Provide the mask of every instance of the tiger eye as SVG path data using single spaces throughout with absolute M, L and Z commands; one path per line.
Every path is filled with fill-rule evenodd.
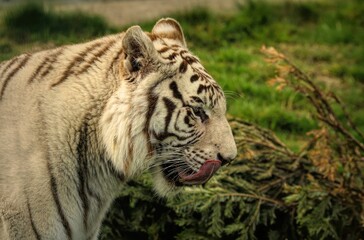
M 208 116 L 205 112 L 202 107 L 193 107 L 192 109 L 195 115 L 199 117 L 203 123 L 204 122 L 207 121 L 209 117 Z

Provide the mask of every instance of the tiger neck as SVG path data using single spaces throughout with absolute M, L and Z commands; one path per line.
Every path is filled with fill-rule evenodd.
M 150 154 L 148 144 L 148 137 L 145 133 L 145 125 L 147 121 L 145 117 L 147 110 L 145 93 L 141 93 L 135 86 L 126 81 L 123 81 L 118 89 L 111 97 L 107 103 L 100 121 L 101 137 L 106 150 L 106 154 L 111 163 L 117 171 L 125 177 L 125 179 L 129 179 L 136 175 L 140 174 L 144 169 L 148 167 L 147 159 Z

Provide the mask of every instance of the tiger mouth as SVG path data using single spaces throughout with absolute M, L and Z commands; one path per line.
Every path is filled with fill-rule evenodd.
M 194 170 L 185 163 L 177 166 L 172 163 L 166 162 L 162 164 L 162 167 L 164 175 L 168 180 L 168 181 L 173 182 L 176 186 L 191 185 L 197 185 L 202 184 L 207 182 L 221 166 L 221 160 L 206 160 L 199 169 L 198 172 Z

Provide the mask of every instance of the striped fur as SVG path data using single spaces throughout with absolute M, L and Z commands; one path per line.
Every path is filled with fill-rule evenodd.
M 145 33 L 136 25 L 125 32 L 81 44 L 65 46 L 40 52 L 22 55 L 0 64 L 0 239 L 96 239 L 103 218 L 109 206 L 124 186 L 124 182 L 147 170 L 152 172 L 155 189 L 162 197 L 175 193 L 183 183 L 180 178 L 181 174 L 192 174 L 198 172 L 207 159 L 218 159 L 223 162 L 232 160 L 236 154 L 236 147 L 228 124 L 225 117 L 226 103 L 222 90 L 201 64 L 199 59 L 188 51 L 182 30 L 179 24 L 173 19 L 160 19 L 150 33 Z

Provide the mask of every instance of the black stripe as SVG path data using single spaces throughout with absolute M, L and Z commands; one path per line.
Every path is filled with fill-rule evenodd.
M 149 88 L 147 96 L 148 106 L 148 110 L 146 114 L 146 123 L 145 123 L 143 131 L 146 136 L 148 144 L 148 152 L 151 153 L 152 151 L 152 147 L 149 140 L 150 138 L 149 127 L 151 118 L 156 108 L 156 107 L 158 100 L 158 96 L 154 93 L 154 89 L 167 79 L 171 79 L 173 76 L 173 74 L 168 74 L 156 82 L 153 86 Z
M 187 61 L 183 60 L 181 64 L 180 63 L 179 72 L 181 73 L 185 73 L 187 70 L 188 65 Z
M 170 47 L 165 47 L 161 48 L 159 51 L 158 49 L 158 53 L 160 53 L 160 54 L 165 52 L 171 49 Z
M 163 101 L 167 109 L 167 114 L 165 118 L 165 132 L 169 131 L 168 130 L 168 127 L 170 123 L 172 116 L 173 112 L 176 108 L 176 105 L 169 99 L 165 97 L 163 97 Z
M 46 76 L 53 68 L 53 64 L 57 61 L 58 57 L 62 54 L 63 50 L 63 48 L 60 48 L 59 50 L 47 56 L 40 64 L 34 72 L 28 81 L 28 83 L 32 83 L 38 76 L 41 72 L 41 76 L 42 78 Z M 43 72 L 41 71 L 44 70 Z
M 209 99 L 210 103 L 213 103 L 213 97 L 215 94 L 214 88 L 210 88 L 209 90 L 210 94 L 209 95 Z
M 191 98 L 197 103 L 203 104 L 203 101 L 201 100 L 202 99 L 196 96 L 192 96 Z
M 53 64 L 58 60 L 58 57 L 62 55 L 64 50 L 64 48 L 61 48 L 54 57 L 49 63 L 47 67 L 48 68 L 44 70 L 41 74 L 41 78 L 43 78 L 51 72 L 54 68 Z
M 149 92 L 148 97 L 148 110 L 146 114 L 146 121 L 144 129 L 144 132 L 147 138 L 148 142 L 149 153 L 152 149 L 151 146 L 149 144 L 149 128 L 150 122 L 154 112 L 155 112 L 156 107 L 158 100 L 158 96 L 154 94 L 151 92 Z
M 193 129 L 189 130 L 185 130 L 178 127 L 178 118 L 180 117 L 181 111 L 178 111 L 176 118 L 175 125 L 174 123 L 174 128 L 176 131 L 184 133 L 189 134 L 193 133 L 194 131 Z M 190 118 L 186 115 L 184 119 L 184 121 L 186 121 L 185 118 Z M 194 126 L 192 125 L 190 126 L 188 127 L 190 127 Z
M 147 121 L 151 119 L 156 108 L 158 100 L 158 96 L 153 94 L 150 94 L 148 97 L 148 102 L 149 104 L 147 113 L 146 117 Z M 148 123 L 147 126 L 149 125 Z
M 49 62 L 49 56 L 47 56 L 40 64 L 37 68 L 33 73 L 29 79 L 28 78 L 28 83 L 32 83 L 42 69 L 43 68 L 45 67 L 45 64 Z
M 87 223 L 89 211 L 89 204 L 86 191 L 87 191 L 88 180 L 88 176 L 87 174 L 88 170 L 87 155 L 88 144 L 87 140 L 88 136 L 88 126 L 86 122 L 88 120 L 84 120 L 84 124 L 82 126 L 79 133 L 79 141 L 77 146 L 78 162 L 78 181 L 79 179 L 78 188 L 78 193 L 82 202 L 83 212 L 83 220 L 86 233 L 87 231 Z
M 30 55 L 25 55 L 27 56 L 24 56 L 20 63 L 6 76 L 0 93 L 0 100 L 1 100 L 4 94 L 6 88 L 8 84 L 11 79 L 21 68 L 22 67 L 27 63 L 30 57 Z
M 66 69 L 63 73 L 61 77 L 59 78 L 57 82 L 53 83 L 51 86 L 52 88 L 64 82 L 68 77 L 74 73 L 75 73 L 74 67 L 78 64 L 77 63 L 84 61 L 84 59 L 89 53 L 93 48 L 100 46 L 101 43 L 100 42 L 96 42 L 89 46 L 83 51 L 76 56 L 69 64 Z
M 59 80 L 51 85 L 52 88 L 58 85 L 66 80 L 70 75 L 74 73 L 74 70 L 71 68 L 73 68 L 75 63 L 83 60 L 83 56 L 79 56 L 81 55 L 78 56 L 70 63 L 65 71 Z
M 81 74 L 85 72 L 94 64 L 95 60 L 96 60 L 101 57 L 108 52 L 109 49 L 113 46 L 116 41 L 117 40 L 112 40 L 114 41 L 111 41 L 98 52 L 93 55 L 92 57 L 82 69 L 77 72 L 77 74 Z
M 195 74 L 191 76 L 190 81 L 192 83 L 198 80 L 199 78 L 200 77 L 196 74 Z
M 33 231 L 35 235 L 37 240 L 41 240 L 40 234 L 39 233 L 35 226 L 35 225 L 32 214 L 30 206 L 29 200 L 27 197 L 26 201 L 29 215 L 31 223 L 31 226 Z
M 155 112 L 156 107 L 158 100 L 158 95 L 157 95 L 153 92 L 156 87 L 160 84 L 166 80 L 171 78 L 173 76 L 165 76 L 165 77 L 161 79 L 148 90 L 147 100 L 148 102 L 148 110 L 146 114 L 146 123 L 145 123 L 143 132 L 144 132 L 147 138 L 149 141 L 149 129 L 150 121 L 154 112 Z M 151 151 L 151 147 L 152 146 L 148 145 L 149 151 L 150 149 Z M 148 144 L 150 143 L 149 142 L 148 140 Z
M 170 88 L 172 90 L 173 94 L 174 97 L 181 100 L 183 104 L 184 102 L 181 92 L 179 90 L 177 85 L 175 81 L 173 81 L 172 83 L 171 81 Z
M 187 145 L 191 145 L 197 142 L 198 142 L 198 141 L 203 134 L 204 133 L 200 133 L 196 135 L 194 136 L 195 135 L 191 135 L 191 138 L 193 138 L 184 143 L 174 144 L 170 145 L 173 147 L 185 147 Z
M 184 118 L 184 123 L 189 127 L 193 127 L 194 125 L 190 123 L 190 118 L 187 114 Z
M 153 133 L 154 135 L 157 140 L 162 141 L 169 137 L 174 137 L 179 141 L 184 141 L 190 138 L 192 136 L 185 137 L 179 136 L 174 133 L 166 132 L 165 132 L 158 134 L 154 132 Z
M 206 86 L 201 84 L 198 88 L 197 93 L 198 94 L 202 93 L 202 91 L 206 92 L 206 91 L 210 90 L 208 89 L 212 87 L 210 86 Z
M 67 238 L 69 240 L 71 240 L 71 235 L 72 237 L 70 226 L 68 222 L 62 209 L 58 195 L 57 183 L 53 175 L 49 160 L 48 158 L 47 165 L 50 176 L 51 190 L 54 201 L 56 205 L 57 210 L 62 222 L 64 228 L 66 232 Z
M 175 59 L 175 57 L 179 54 L 176 52 L 174 52 L 167 57 L 165 59 L 171 60 L 171 61 Z
M 184 54 L 189 54 L 189 51 L 185 50 L 181 50 L 180 53 L 181 57 L 184 57 Z
M 0 79 L 2 79 L 2 78 L 8 69 L 9 69 L 15 64 L 17 60 L 19 60 L 20 57 L 18 57 L 20 56 L 16 57 L 8 61 L 6 66 L 5 67 L 2 71 L 1 76 L 0 74 Z
M 192 65 L 194 63 L 199 63 L 199 61 L 195 56 L 191 55 L 191 53 L 187 51 L 184 50 L 180 52 L 180 54 L 183 60 L 184 59 L 188 64 Z
M 192 65 L 194 63 L 199 63 L 199 60 L 196 58 L 192 56 L 187 56 L 183 58 L 188 64 Z

